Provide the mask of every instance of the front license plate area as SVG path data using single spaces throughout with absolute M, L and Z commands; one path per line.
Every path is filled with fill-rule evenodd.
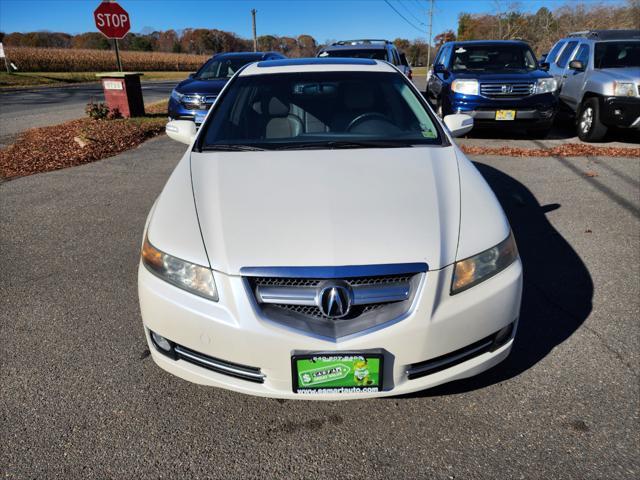
M 332 352 L 328 353 L 315 353 L 292 356 L 292 369 L 293 389 L 294 393 L 309 394 L 335 394 L 368 393 L 381 391 L 383 386 L 383 355 L 379 353 L 346 352 Z
M 515 120 L 516 114 L 516 110 L 497 110 L 495 114 L 495 120 L 502 121 L 510 121 Z

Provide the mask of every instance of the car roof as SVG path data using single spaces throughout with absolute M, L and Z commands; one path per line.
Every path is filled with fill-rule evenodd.
M 470 41 L 456 41 L 448 42 L 444 45 L 479 45 L 516 45 L 529 46 L 528 43 L 522 40 L 472 40 Z
M 622 40 L 636 40 L 640 39 L 640 30 L 621 29 L 619 30 L 592 30 L 573 32 L 564 37 L 563 40 L 572 39 L 576 38 L 597 41 Z
M 248 58 L 258 60 L 266 58 L 268 56 L 274 56 L 278 58 L 286 58 L 285 56 L 277 52 L 269 51 L 271 52 L 228 52 L 215 54 L 212 58 Z
M 239 76 L 245 76 L 280 73 L 339 71 L 389 72 L 397 72 L 397 70 L 387 62 L 368 59 L 327 57 L 325 58 L 309 58 L 266 60 L 255 63 L 249 65 L 240 72 Z
M 335 44 L 323 47 L 320 51 L 328 51 L 351 50 L 386 50 L 388 44 L 380 43 L 348 43 L 346 44 Z

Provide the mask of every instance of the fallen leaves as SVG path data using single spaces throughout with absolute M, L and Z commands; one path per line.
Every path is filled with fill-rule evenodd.
M 59 125 L 30 129 L 20 135 L 15 143 L 0 152 L 0 177 L 24 176 L 83 164 L 106 158 L 136 147 L 146 140 L 163 133 L 166 122 L 165 116 L 109 120 L 94 120 L 87 118 L 70 121 Z
M 571 157 L 578 156 L 582 157 L 589 156 L 622 157 L 640 157 L 640 147 L 606 147 L 587 144 L 568 143 L 563 145 L 554 147 L 546 148 L 534 149 L 518 147 L 495 147 L 473 146 L 464 145 L 460 146 L 461 150 L 466 154 L 477 155 L 489 155 L 519 157 Z

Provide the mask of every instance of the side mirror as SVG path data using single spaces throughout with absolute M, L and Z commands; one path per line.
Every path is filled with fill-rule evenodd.
M 168 122 L 165 129 L 168 136 L 172 139 L 185 144 L 190 145 L 196 137 L 196 126 L 194 122 L 189 120 L 174 120 L 169 122 Z
M 444 65 L 442 64 L 435 64 L 433 68 L 434 73 L 445 73 L 446 71 L 446 69 Z
M 540 70 L 545 71 L 549 71 L 550 67 L 550 64 L 546 62 L 540 62 L 539 65 Z
M 400 61 L 401 65 L 406 66 L 410 66 L 406 57 L 406 54 L 404 53 L 400 53 Z
M 541 55 L 539 62 L 542 63 L 546 62 L 546 59 L 548 55 L 548 53 L 545 53 Z
M 444 122 L 446 126 L 451 133 L 453 137 L 459 137 L 464 135 L 471 131 L 474 125 L 473 117 L 465 114 L 452 114 L 444 117 Z
M 576 60 L 574 60 L 569 63 L 569 68 L 572 70 L 578 71 L 580 72 L 585 70 L 585 67 L 582 61 Z
M 190 73 L 188 77 L 189 78 L 191 79 L 195 77 L 196 73 Z

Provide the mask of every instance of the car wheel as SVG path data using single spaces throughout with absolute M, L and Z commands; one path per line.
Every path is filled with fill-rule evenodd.
M 577 120 L 577 130 L 578 136 L 582 141 L 589 142 L 596 142 L 602 140 L 606 135 L 608 128 L 600 121 L 599 106 L 598 98 L 592 97 L 583 102 L 579 110 L 579 114 Z

